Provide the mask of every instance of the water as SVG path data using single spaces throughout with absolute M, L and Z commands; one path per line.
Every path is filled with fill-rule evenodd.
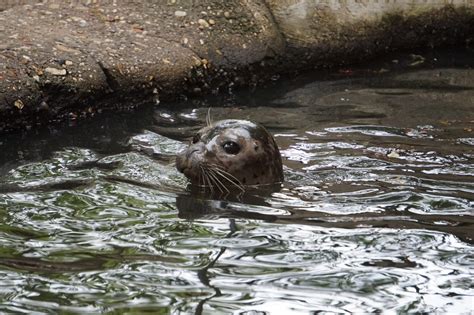
M 12 135 L 1 138 L 0 175 L 0 312 L 75 313 L 206 313 L 277 314 L 375 312 L 405 313 L 409 312 L 468 313 L 474 311 L 474 77 L 472 51 L 448 52 L 441 55 L 425 54 L 423 64 L 418 56 L 399 55 L 359 67 L 277 81 L 266 89 L 145 108 L 134 114 L 119 114 L 83 122 L 71 121 L 69 128 L 53 128 L 26 135 Z M 186 138 L 203 123 L 209 106 L 214 120 L 228 117 L 249 119 L 263 123 L 272 131 L 282 150 L 286 180 L 280 192 L 254 191 L 237 198 L 211 198 L 186 190 L 186 181 L 172 165 L 174 154 L 181 149 Z

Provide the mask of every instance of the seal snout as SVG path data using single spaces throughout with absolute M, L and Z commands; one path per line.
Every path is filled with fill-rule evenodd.
M 176 158 L 176 167 L 179 172 L 184 173 L 184 171 L 187 167 L 185 161 L 182 156 L 182 153 L 180 153 Z
M 182 173 L 188 177 L 195 177 L 195 173 L 194 169 L 196 169 L 196 165 L 200 163 L 198 163 L 199 158 L 196 156 L 203 152 L 203 146 L 194 144 L 188 148 L 180 153 L 178 155 L 176 159 L 176 167 L 178 171 Z

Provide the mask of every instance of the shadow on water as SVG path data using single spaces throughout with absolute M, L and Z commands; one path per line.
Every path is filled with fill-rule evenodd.
M 73 121 L 68 128 L 57 127 L 2 137 L 0 141 L 0 289 L 0 312 L 112 312 L 223 313 L 380 312 L 460 312 L 472 306 L 474 219 L 474 79 L 472 51 L 404 54 L 373 62 L 370 66 L 351 67 L 281 80 L 257 91 L 247 91 L 146 107 L 137 112 L 98 117 L 92 121 Z M 274 135 L 283 155 L 285 180 L 281 187 L 223 196 L 211 195 L 192 189 L 173 166 L 175 155 L 204 123 L 209 106 L 213 120 L 228 118 L 255 120 L 265 125 Z

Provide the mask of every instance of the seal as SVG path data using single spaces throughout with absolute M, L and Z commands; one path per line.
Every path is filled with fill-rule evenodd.
M 273 137 L 262 125 L 245 120 L 221 120 L 203 128 L 195 134 L 188 148 L 178 154 L 176 160 L 176 168 L 190 180 L 191 184 L 209 188 L 212 192 L 214 186 L 222 192 L 237 188 L 243 191 L 247 186 L 275 184 L 283 181 L 282 159 L 277 145 Z

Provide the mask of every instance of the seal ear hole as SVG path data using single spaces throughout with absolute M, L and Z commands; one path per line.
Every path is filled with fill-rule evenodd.
M 227 154 L 230 154 L 235 155 L 239 153 L 240 149 L 240 145 L 237 143 L 233 141 L 226 141 L 222 146 L 224 150 Z

